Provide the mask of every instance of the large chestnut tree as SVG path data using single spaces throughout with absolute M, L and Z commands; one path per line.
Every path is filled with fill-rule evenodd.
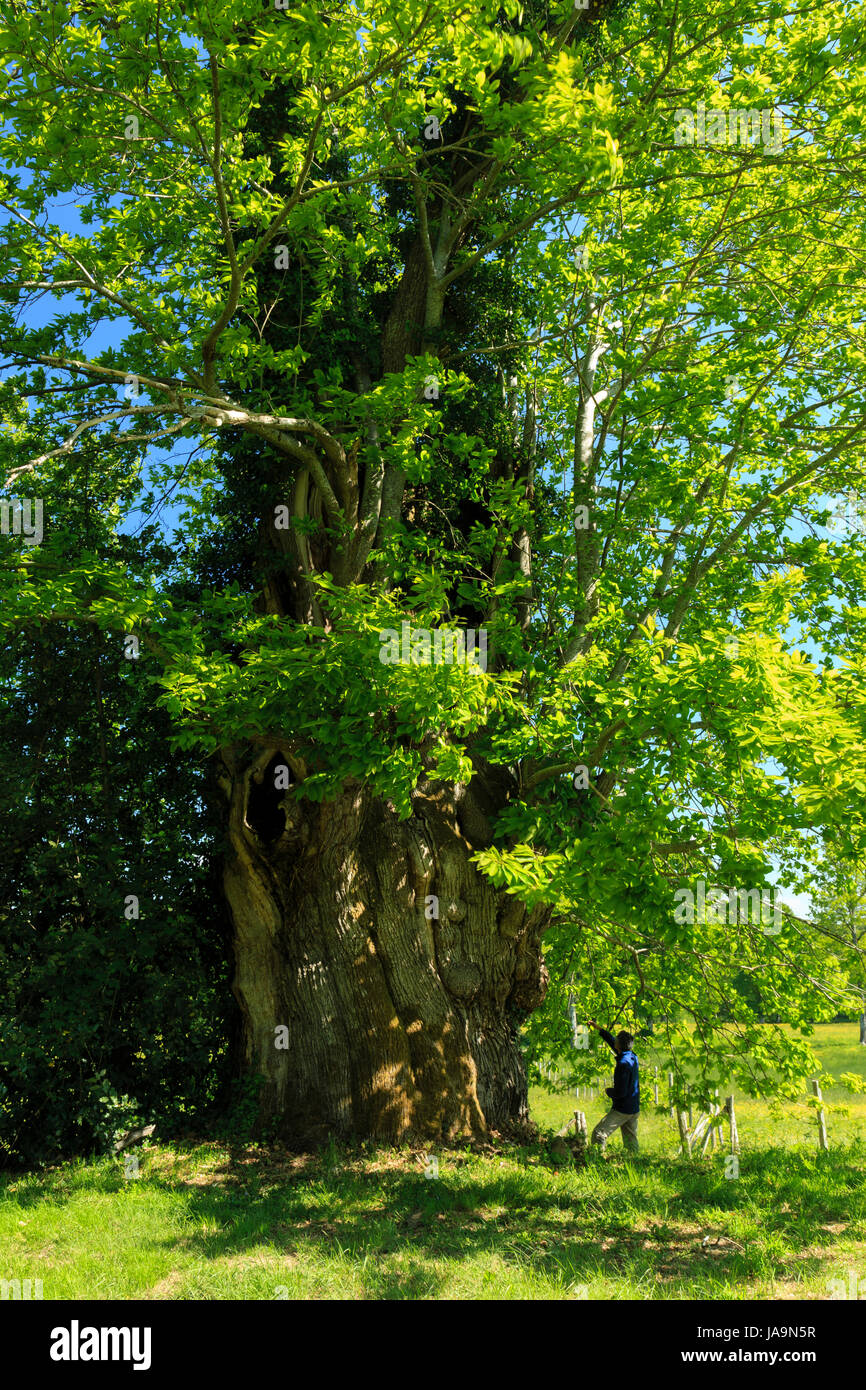
M 3 372 L 0 454 L 6 499 L 37 499 L 97 466 L 112 528 L 130 528 L 141 502 L 173 506 L 176 565 L 145 584 L 122 564 L 69 545 L 46 509 L 41 543 L 4 538 L 0 621 L 14 628 L 91 623 L 116 636 L 117 660 L 157 684 L 180 746 L 208 760 L 225 798 L 225 867 L 246 1069 L 262 1078 L 261 1117 L 299 1143 L 330 1133 L 435 1140 L 520 1128 L 529 1116 L 522 1028 L 551 1049 L 561 1040 L 567 989 L 581 1010 L 631 1023 L 655 1016 L 675 1059 L 697 1032 L 706 1074 L 737 1070 L 787 1086 L 808 1054 L 761 1032 L 743 980 L 759 979 L 777 1017 L 799 1024 L 821 1016 L 835 989 L 803 924 L 706 909 L 706 892 L 773 894 L 773 865 L 799 866 L 824 838 L 851 855 L 862 843 L 864 799 L 864 561 L 861 531 L 827 528 L 833 502 L 862 486 L 866 432 L 862 20 L 851 0 L 661 0 L 653 6 L 371 0 L 289 8 L 254 0 L 10 3 L 4 11 L 0 180 Z M 432 633 L 484 632 L 487 662 L 437 662 Z

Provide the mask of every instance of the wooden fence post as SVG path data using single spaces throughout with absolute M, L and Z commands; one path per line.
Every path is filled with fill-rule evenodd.
M 694 1127 L 688 1135 L 690 1150 L 693 1150 L 695 1145 L 704 1137 L 704 1142 L 706 1142 L 706 1135 L 709 1119 L 708 1115 L 699 1113 L 697 1121 Z
M 654 1068 L 654 1082 L 653 1087 L 654 1099 L 654 1103 L 657 1107 L 659 1103 L 659 1097 L 658 1074 L 659 1069 L 657 1065 Z
M 712 1115 L 711 1111 L 706 1115 L 707 1127 L 701 1148 L 701 1155 L 703 1155 L 712 1144 L 713 1129 L 712 1120 Z
M 691 1159 L 691 1147 L 690 1136 L 686 1127 L 686 1118 L 684 1112 L 677 1106 L 676 1114 L 681 1140 L 683 1154 Z
M 817 1113 L 820 1149 L 828 1151 L 828 1142 L 826 1124 L 826 1116 L 823 1106 L 819 1106 Z M 820 1103 L 823 1099 L 820 1085 L 818 1080 L 814 1079 L 811 1084 L 813 1092 Z
M 726 1098 L 725 1107 L 729 1118 L 730 1136 L 730 1145 L 731 1153 L 735 1154 L 739 1153 L 739 1142 L 737 1125 L 736 1121 L 734 1096 L 731 1095 Z

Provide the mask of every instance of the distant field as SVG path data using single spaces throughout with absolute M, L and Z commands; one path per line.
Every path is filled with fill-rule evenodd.
M 772 1144 L 817 1146 L 816 1122 L 804 1094 L 801 1102 L 772 1107 L 768 1102 L 753 1100 L 734 1089 L 735 1105 L 742 1151 Z M 858 1026 L 854 1023 L 817 1025 L 811 1045 L 825 1072 L 836 1077 L 848 1071 L 866 1078 L 866 1047 L 859 1046 Z M 654 1061 L 649 1039 L 640 1041 L 637 1050 L 641 1065 L 642 1107 L 640 1123 L 641 1140 L 650 1151 L 670 1154 L 680 1146 L 677 1125 L 664 1108 L 662 1115 L 653 1113 L 652 1070 Z M 558 1130 L 578 1108 L 585 1112 L 590 1129 L 610 1107 L 606 1096 L 587 1098 L 557 1094 L 542 1087 L 533 1087 L 530 1094 L 531 1116 L 542 1128 Z M 866 1141 L 866 1094 L 856 1095 L 839 1086 L 824 1089 L 829 1142 Z M 603 1043 L 597 1054 L 601 1065 L 606 1068 L 604 1087 L 612 1084 L 613 1056 Z M 660 1101 L 664 1107 L 667 1088 L 660 1084 Z M 617 1136 L 610 1143 L 622 1144 Z

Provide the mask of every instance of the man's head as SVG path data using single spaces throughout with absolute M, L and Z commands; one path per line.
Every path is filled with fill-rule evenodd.
M 631 1049 L 634 1039 L 633 1035 L 625 1031 L 620 1031 L 617 1035 L 616 1040 L 618 1052 L 621 1056 L 625 1052 Z

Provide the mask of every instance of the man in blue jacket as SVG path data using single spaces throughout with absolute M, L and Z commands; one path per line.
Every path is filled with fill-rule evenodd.
M 634 1036 L 623 1030 L 615 1037 L 591 1018 L 589 1024 L 597 1030 L 602 1038 L 613 1051 L 617 1059 L 612 1088 L 607 1088 L 606 1093 L 611 1099 L 612 1109 L 601 1119 L 592 1132 L 591 1142 L 598 1145 L 603 1153 L 607 1138 L 621 1127 L 624 1145 L 631 1150 L 638 1150 L 637 1126 L 640 1105 L 638 1060 L 632 1050 Z

